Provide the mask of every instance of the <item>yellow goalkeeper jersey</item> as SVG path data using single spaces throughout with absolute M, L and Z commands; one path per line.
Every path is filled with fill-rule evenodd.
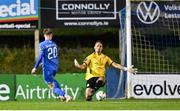
M 83 62 L 87 65 L 87 68 L 86 75 L 85 79 L 88 80 L 93 77 L 105 77 L 106 64 L 111 65 L 113 62 L 109 57 L 101 53 L 100 55 L 93 53 L 91 54 L 87 57 L 86 58 Z

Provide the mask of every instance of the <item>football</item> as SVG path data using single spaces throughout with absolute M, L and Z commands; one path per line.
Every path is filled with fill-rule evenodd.
M 104 100 L 106 97 L 106 93 L 102 91 L 98 91 L 96 94 L 96 99 L 99 101 Z

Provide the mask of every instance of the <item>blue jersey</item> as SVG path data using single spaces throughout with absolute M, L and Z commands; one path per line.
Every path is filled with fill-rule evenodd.
M 57 70 L 58 68 L 58 49 L 57 45 L 52 41 L 50 40 L 46 40 L 40 43 L 40 53 L 35 65 L 36 70 L 37 69 L 41 61 L 42 61 L 42 67 L 44 71 L 44 69 L 49 70 Z

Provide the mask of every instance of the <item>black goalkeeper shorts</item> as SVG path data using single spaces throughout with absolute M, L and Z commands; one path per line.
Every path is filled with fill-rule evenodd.
M 102 87 L 106 84 L 102 81 L 98 81 L 98 83 L 95 81 L 97 81 L 99 77 L 92 77 L 94 78 L 90 78 L 88 81 L 87 79 L 86 88 L 91 88 L 95 90 L 96 91 L 101 87 Z

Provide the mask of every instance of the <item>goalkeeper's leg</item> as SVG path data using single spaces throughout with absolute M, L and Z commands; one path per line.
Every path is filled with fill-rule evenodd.
M 87 101 L 91 101 L 92 99 L 93 94 L 94 96 L 94 89 L 90 88 L 86 88 L 85 94 L 86 100 Z
M 103 81 L 98 81 L 94 86 L 94 88 L 89 88 L 91 87 L 86 88 L 85 94 L 86 98 L 86 101 L 91 101 L 92 99 L 92 97 L 95 93 L 100 87 L 104 86 L 104 85 Z
M 100 87 L 104 86 L 105 82 L 104 83 L 104 78 L 102 77 L 94 77 L 92 78 L 88 80 L 87 79 L 86 87 L 85 96 L 87 101 L 91 101 L 92 99 L 92 97 L 95 93 Z
M 94 92 L 98 91 L 97 90 L 105 85 L 105 82 L 101 80 L 97 80 L 94 86 L 94 90 L 96 90 Z

